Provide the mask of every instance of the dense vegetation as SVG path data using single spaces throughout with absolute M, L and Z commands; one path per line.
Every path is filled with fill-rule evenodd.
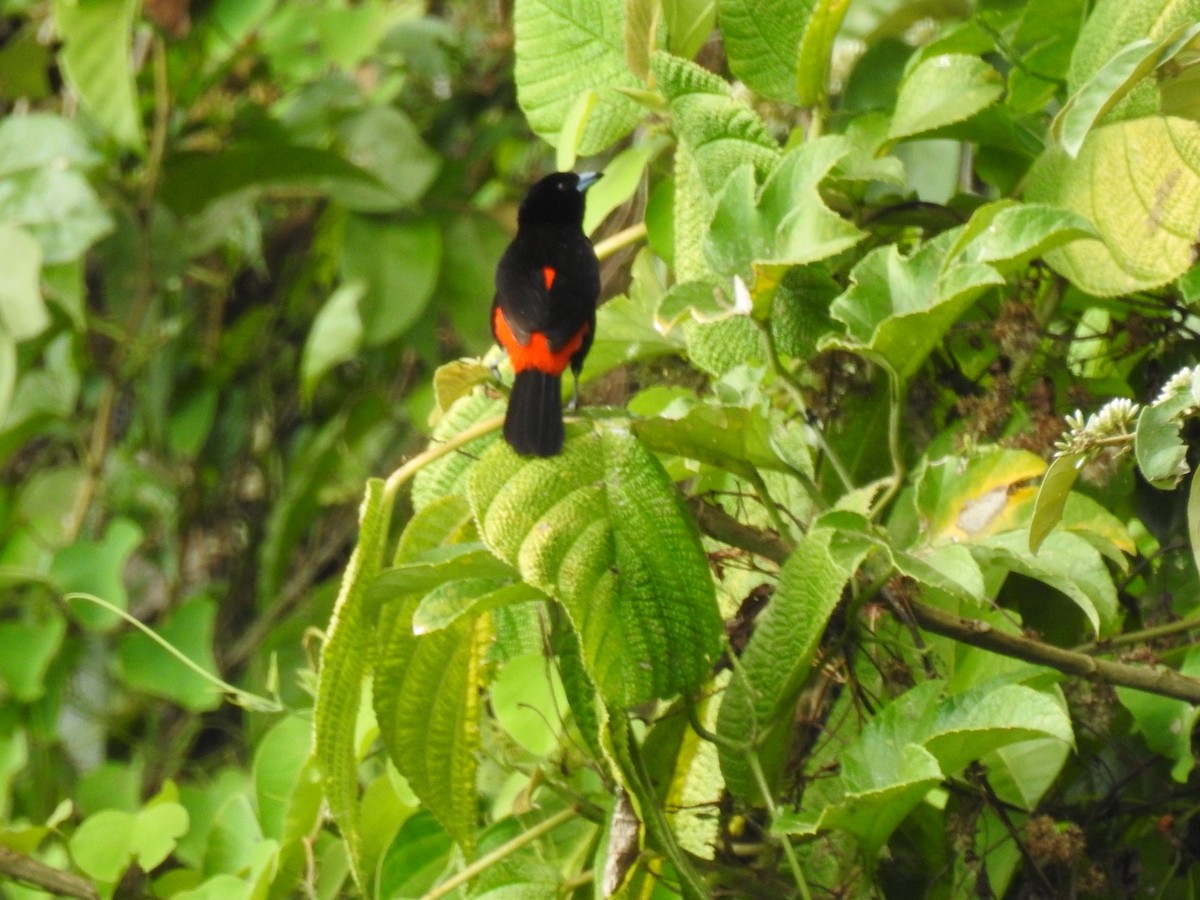
M 529 0 L 424 4 L 418 0 L 0 0 L 0 647 L 0 896 L 377 897 L 1192 896 L 1200 859 L 1192 733 L 1199 707 L 1200 491 L 1193 479 L 1200 288 L 1200 0 Z M 604 169 L 585 222 L 603 264 L 605 302 L 563 455 L 527 462 L 498 439 L 508 370 L 487 329 L 492 274 L 526 185 L 552 168 Z

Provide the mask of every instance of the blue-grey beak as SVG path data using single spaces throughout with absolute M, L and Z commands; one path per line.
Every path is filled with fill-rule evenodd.
M 577 190 L 582 193 L 597 182 L 601 178 L 603 173 L 597 172 L 586 172 L 578 174 Z

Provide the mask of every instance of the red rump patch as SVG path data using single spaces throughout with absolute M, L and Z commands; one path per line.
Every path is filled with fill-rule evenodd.
M 515 372 L 532 369 L 552 375 L 561 375 L 570 363 L 571 356 L 579 350 L 590 327 L 588 322 L 584 322 L 578 332 L 557 350 L 552 349 L 545 334 L 538 332 L 532 333 L 528 344 L 522 344 L 510 327 L 501 309 L 496 307 L 493 316 L 494 332 L 499 342 L 509 354 Z
M 556 270 L 550 266 L 544 266 L 542 269 L 545 287 L 548 292 L 551 289 L 556 277 Z

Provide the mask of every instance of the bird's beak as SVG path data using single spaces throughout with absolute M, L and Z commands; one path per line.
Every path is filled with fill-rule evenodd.
M 587 172 L 579 174 L 577 188 L 580 193 L 584 192 L 593 185 L 601 178 L 603 173 L 597 172 Z

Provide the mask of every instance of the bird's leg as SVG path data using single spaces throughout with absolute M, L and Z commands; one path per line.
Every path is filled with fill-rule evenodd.
M 572 369 L 573 387 L 572 396 L 567 406 L 567 411 L 573 413 L 578 409 L 579 401 L 578 378 L 578 372 Z

